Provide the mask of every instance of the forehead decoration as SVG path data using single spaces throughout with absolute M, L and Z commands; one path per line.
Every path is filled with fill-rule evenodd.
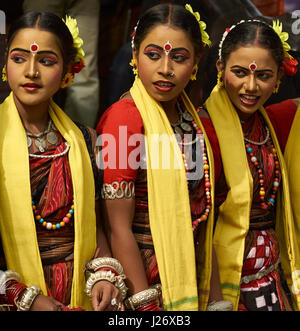
M 170 42 L 168 40 L 164 45 L 163 47 L 166 55 L 170 54 L 169 53 L 172 49 L 173 48 Z
M 252 73 L 254 73 L 256 71 L 257 67 L 257 65 L 253 59 L 252 63 L 249 64 L 249 68 Z
M 34 57 L 37 53 L 39 48 L 38 44 L 34 41 L 30 46 L 30 51 Z

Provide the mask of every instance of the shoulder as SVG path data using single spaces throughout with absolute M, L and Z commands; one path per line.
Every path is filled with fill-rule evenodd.
M 216 132 L 212 122 L 207 111 L 205 107 L 199 107 L 197 110 L 198 115 L 205 130 L 211 145 L 214 152 L 219 152 L 219 145 Z
M 279 103 L 267 106 L 266 111 L 271 121 L 279 141 L 281 146 L 282 150 L 284 150 L 289 133 L 297 110 L 297 104 L 299 103 L 299 99 L 289 99 Z
M 205 107 L 199 107 L 197 110 L 199 116 L 202 124 L 204 128 L 213 153 L 214 162 L 215 174 L 216 182 L 217 182 L 220 176 L 222 167 L 222 162 L 220 149 L 218 140 L 217 135 L 212 122 Z
M 273 104 L 266 107 L 266 110 L 269 116 L 275 119 L 277 118 L 279 119 L 284 117 L 285 118 L 293 118 L 298 107 L 300 102 L 300 98 L 296 99 L 288 99 L 283 101 L 279 103 Z
M 123 125 L 134 131 L 140 131 L 143 126 L 142 118 L 133 100 L 128 98 L 125 98 L 118 101 L 108 108 L 103 114 L 100 119 L 96 129 L 98 133 L 102 133 L 106 131 Z

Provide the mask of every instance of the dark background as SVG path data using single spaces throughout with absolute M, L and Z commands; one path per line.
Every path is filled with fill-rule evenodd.
M 216 74 L 215 63 L 217 59 L 218 45 L 224 30 L 242 19 L 264 16 L 268 20 L 277 17 L 283 22 L 284 30 L 290 33 L 289 42 L 292 48 L 291 54 L 300 61 L 300 20 L 298 26 L 299 34 L 292 33 L 291 26 L 297 20 L 291 17 L 291 13 L 296 10 L 300 10 L 299 0 L 196 0 L 186 1 L 176 0 L 172 1 L 130 0 L 126 1 L 118 0 L 100 0 L 101 4 L 100 18 L 99 57 L 100 99 L 100 114 L 114 102 L 118 100 L 119 96 L 129 88 L 133 80 L 133 76 L 129 64 L 131 58 L 130 35 L 141 13 L 153 5 L 163 2 L 171 2 L 181 4 L 190 3 L 195 11 L 199 12 L 202 18 L 207 24 L 207 30 L 213 43 L 211 47 L 200 62 L 198 78 L 193 84 L 189 85 L 187 89 L 191 96 L 193 103 L 197 106 L 204 102 L 216 82 Z M 273 103 L 286 99 L 300 96 L 300 71 L 295 76 L 285 78 L 282 83 L 278 94 L 273 96 L 267 103 Z M 18 16 L 22 15 L 22 0 L 1 0 L 0 9 L 6 13 L 6 32 L 10 25 Z M 1 71 L 4 64 L 5 42 L 5 35 L 1 34 L 0 39 L 0 65 Z M 0 103 L 9 94 L 9 88 L 7 84 L 0 81 Z

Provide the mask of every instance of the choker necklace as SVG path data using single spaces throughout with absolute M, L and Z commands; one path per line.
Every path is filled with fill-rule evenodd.
M 191 133 L 193 129 L 192 125 L 189 122 L 193 121 L 193 118 L 191 114 L 186 110 L 183 111 L 181 107 L 179 102 L 177 102 L 177 108 L 179 112 L 179 120 L 175 123 L 170 122 L 171 125 L 175 133 L 181 135 L 181 136 L 185 133 Z
M 50 144 L 54 145 L 58 143 L 58 139 L 57 134 L 53 131 L 56 130 L 56 129 L 51 119 L 50 119 L 46 130 L 38 134 L 33 134 L 27 131 L 26 130 L 27 139 L 27 143 L 28 149 L 32 144 L 32 138 L 36 139 L 35 140 L 35 144 L 39 151 L 44 153 L 47 147 L 47 143 L 46 140 L 50 143 Z M 44 137 L 47 137 L 45 141 Z
M 260 146 L 265 144 L 268 140 L 270 135 L 270 132 L 267 126 L 265 126 L 266 131 L 266 135 L 265 139 L 261 142 L 256 142 L 249 139 L 244 136 L 244 140 L 249 143 Z

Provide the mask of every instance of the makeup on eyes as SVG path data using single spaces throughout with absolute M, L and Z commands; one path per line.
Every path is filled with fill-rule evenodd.
M 242 78 L 249 74 L 253 74 L 257 77 L 262 80 L 266 80 L 273 77 L 274 73 L 275 72 L 271 69 L 263 69 L 252 71 L 251 68 L 247 68 L 237 65 L 230 67 L 230 69 L 234 75 L 235 74 L 237 77 Z
M 49 65 L 51 64 L 55 64 L 59 62 L 58 61 L 56 57 L 50 55 L 46 55 L 43 57 L 41 57 L 40 62 L 42 62 Z
M 238 65 L 235 65 L 230 68 L 231 69 L 238 69 L 249 72 L 251 71 L 252 73 L 252 70 L 248 68 L 246 68 L 242 66 Z M 261 69 L 259 70 L 255 69 L 255 73 L 265 72 L 269 72 L 273 74 L 274 73 L 272 69 Z
M 47 66 L 53 65 L 57 63 L 58 63 L 58 59 L 56 53 L 51 51 L 46 50 L 44 51 L 40 51 L 37 53 L 39 62 Z M 10 52 L 10 59 L 16 62 L 19 60 L 26 60 L 28 56 L 31 52 L 27 50 L 16 48 Z
M 182 47 L 177 47 L 179 48 L 172 48 L 168 54 L 166 55 L 172 56 L 176 55 L 177 56 L 182 56 L 185 58 L 190 58 L 190 53 L 187 49 Z M 156 53 L 160 55 L 165 52 L 164 48 L 154 44 L 150 44 L 146 46 L 144 50 L 144 54 L 147 55 L 150 53 Z
M 27 57 L 26 54 L 16 51 L 17 52 L 10 53 L 10 59 L 15 60 L 17 58 L 25 58 Z
M 20 48 L 15 48 L 11 50 L 10 53 L 11 55 L 14 52 L 19 51 L 17 52 L 23 53 L 30 54 L 31 52 L 32 51 Z M 41 50 L 43 51 L 38 51 L 37 53 L 38 55 L 43 54 L 51 54 L 55 56 L 57 59 L 58 57 L 58 56 L 54 51 L 48 50 Z

